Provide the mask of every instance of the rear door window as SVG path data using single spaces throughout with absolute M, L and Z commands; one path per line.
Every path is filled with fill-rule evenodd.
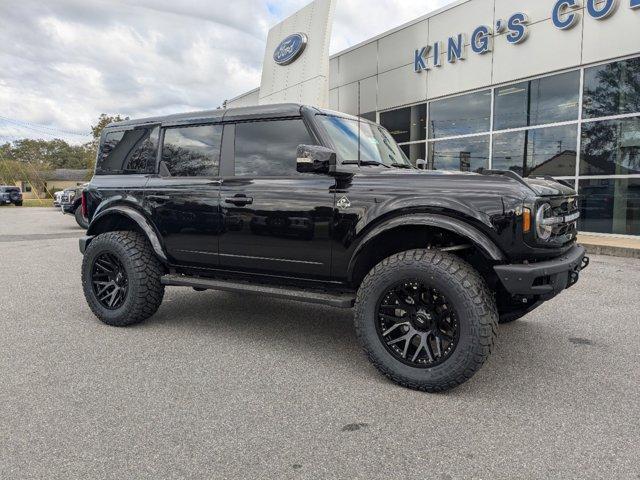
M 166 177 L 205 177 L 218 176 L 219 172 L 221 144 L 223 125 L 201 125 L 196 126 L 169 128 L 165 129 L 160 170 L 160 175 Z
M 96 167 L 96 174 L 109 174 L 126 173 L 130 174 L 141 173 L 154 173 L 158 148 L 159 127 L 140 128 L 126 131 L 115 131 L 107 133 L 101 146 Z

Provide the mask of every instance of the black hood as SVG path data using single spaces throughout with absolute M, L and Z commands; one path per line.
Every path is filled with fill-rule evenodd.
M 551 179 L 533 178 L 525 179 L 526 183 L 535 191 L 538 196 L 560 196 L 575 195 L 576 193 L 572 187 Z
M 483 174 L 454 171 L 434 171 L 399 169 L 381 169 L 374 167 L 366 167 L 359 170 L 357 174 L 372 179 L 376 178 L 376 184 L 405 193 L 409 190 L 414 190 L 422 194 L 438 191 L 445 194 L 464 194 L 473 192 L 477 194 L 503 196 L 519 198 L 574 195 L 576 194 L 573 188 L 554 180 L 538 178 L 524 179 L 514 174 Z

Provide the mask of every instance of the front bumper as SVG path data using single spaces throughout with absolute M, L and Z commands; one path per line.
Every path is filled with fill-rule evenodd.
M 576 245 L 561 256 L 547 261 L 529 264 L 515 264 L 494 266 L 494 269 L 504 287 L 511 295 L 530 296 L 538 296 L 543 299 L 549 299 L 577 283 L 580 271 L 587 267 L 589 263 L 584 247 Z

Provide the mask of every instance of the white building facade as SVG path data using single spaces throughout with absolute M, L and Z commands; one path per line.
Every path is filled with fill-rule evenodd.
M 640 235 L 640 0 L 462 0 L 330 57 L 329 63 L 328 101 L 320 105 L 377 121 L 389 129 L 412 162 L 424 158 L 429 169 L 475 171 L 482 169 L 510 169 L 524 176 L 549 175 L 575 185 L 581 196 L 581 231 L 621 235 Z M 229 106 L 258 104 L 261 96 L 260 88 L 230 101 Z

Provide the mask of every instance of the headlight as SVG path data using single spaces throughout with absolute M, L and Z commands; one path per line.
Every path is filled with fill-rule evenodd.
M 550 216 L 551 216 L 552 208 L 550 204 L 546 203 L 541 205 L 538 209 L 536 213 L 536 234 L 539 239 L 546 241 L 552 236 L 553 226 L 544 223 L 544 220 Z

